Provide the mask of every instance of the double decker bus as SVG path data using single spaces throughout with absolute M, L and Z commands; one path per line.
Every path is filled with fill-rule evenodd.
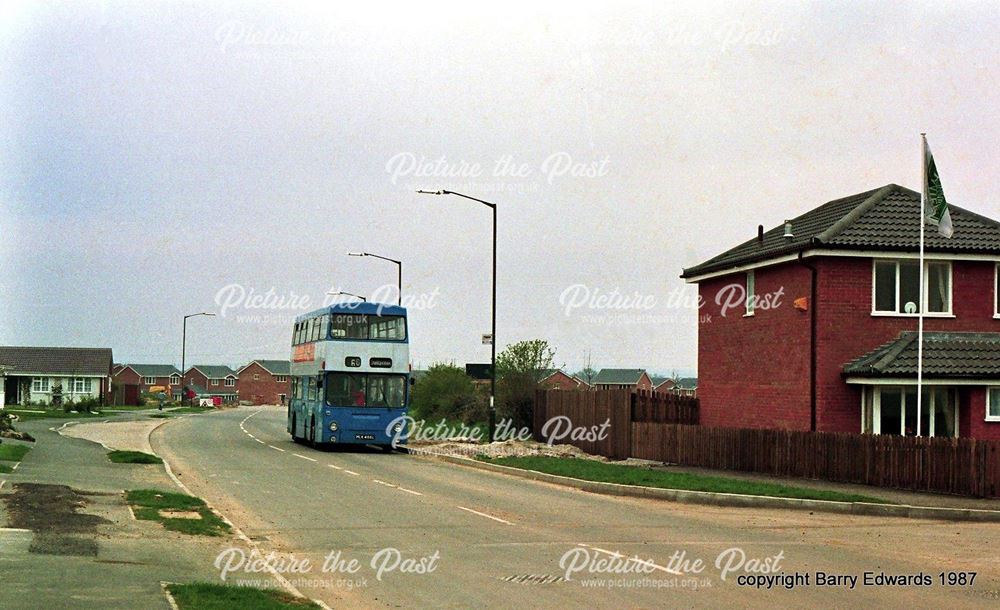
M 390 451 L 394 431 L 387 428 L 407 411 L 410 374 L 406 308 L 391 305 L 365 302 L 332 305 L 297 317 L 293 327 L 290 371 L 291 379 L 291 394 L 288 406 L 288 431 L 295 442 L 307 442 L 316 445 L 378 445 Z

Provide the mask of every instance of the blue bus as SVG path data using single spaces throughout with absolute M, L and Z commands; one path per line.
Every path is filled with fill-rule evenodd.
M 307 442 L 313 445 L 377 445 L 390 451 L 394 431 L 387 428 L 406 413 L 410 387 L 410 372 L 406 308 L 391 305 L 365 302 L 336 304 L 297 317 L 293 326 L 291 365 L 291 394 L 288 405 L 288 431 L 295 442 Z

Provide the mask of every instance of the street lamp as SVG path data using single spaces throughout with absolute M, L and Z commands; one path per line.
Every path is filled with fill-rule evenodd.
M 402 262 L 394 259 L 375 254 L 364 252 L 350 252 L 346 254 L 349 256 L 368 257 L 372 257 L 395 263 L 398 268 L 398 294 L 397 305 L 401 306 L 402 276 Z
M 204 312 L 199 312 L 201 313 L 190 314 L 183 317 L 182 346 L 182 363 L 181 372 L 182 378 L 185 373 L 186 341 L 186 324 L 188 317 L 205 316 L 213 317 L 217 314 Z
M 328 292 L 327 295 L 335 296 L 342 295 L 354 297 L 359 299 L 363 302 L 367 302 L 367 299 L 365 297 L 351 293 L 343 291 L 338 291 L 336 292 Z
M 492 286 L 491 339 L 491 376 L 489 422 L 489 442 L 495 441 L 495 403 L 496 369 L 496 264 L 497 238 L 497 209 L 495 204 L 473 197 L 456 192 L 445 190 L 430 191 L 426 190 L 416 190 L 420 194 L 443 195 L 454 195 L 477 202 L 486 206 L 492 210 L 493 229 L 492 258 Z

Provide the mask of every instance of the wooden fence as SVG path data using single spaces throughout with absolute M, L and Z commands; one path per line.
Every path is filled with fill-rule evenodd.
M 543 441 L 564 430 L 551 423 L 545 431 L 545 424 L 560 416 L 584 429 L 607 422 L 605 439 L 589 441 L 564 437 L 554 442 L 574 444 L 586 452 L 618 459 L 632 457 L 682 465 L 862 484 L 919 491 L 938 492 L 984 497 L 1000 497 L 1000 441 L 797 431 L 701 427 L 697 425 L 697 398 L 635 395 L 623 390 L 582 392 L 581 391 L 538 391 L 534 416 L 536 439 Z

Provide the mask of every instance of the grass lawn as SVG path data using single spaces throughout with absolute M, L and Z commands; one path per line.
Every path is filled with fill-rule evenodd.
M 161 413 L 157 412 L 157 413 L 150 414 L 148 417 L 152 418 L 156 418 L 160 419 L 164 418 L 168 418 L 173 417 L 168 413 Z
M 156 404 L 155 402 L 152 404 L 147 404 L 142 406 L 134 405 L 114 405 L 103 407 L 108 411 L 136 411 L 152 409 L 156 409 Z
M 108 456 L 111 462 L 118 463 L 147 464 L 161 464 L 162 460 L 157 456 L 138 451 L 115 450 L 108 453 Z
M 23 457 L 31 448 L 26 445 L 4 443 L 0 445 L 0 460 L 5 461 L 20 462 Z
M 11 466 L 1 463 L 0 464 L 0 474 L 5 474 L 13 472 L 13 470 Z
M 46 410 L 42 412 L 37 409 L 27 410 L 8 408 L 7 412 L 17 415 L 18 419 L 22 421 L 40 419 L 61 419 L 104 418 L 116 416 L 114 412 L 106 412 L 92 413 L 84 412 L 72 413 L 65 412 L 59 409 Z
M 486 458 L 482 457 L 476 458 L 491 463 L 591 481 L 682 490 L 792 498 L 850 502 L 891 503 L 881 499 L 862 495 L 789 486 L 773 483 L 659 470 L 642 467 L 619 465 L 586 459 L 529 456 L 525 457 Z
M 137 519 L 158 521 L 168 530 L 194 535 L 221 536 L 230 532 L 230 527 L 199 498 L 177 493 L 146 489 L 127 491 L 125 500 L 134 507 L 133 511 Z M 160 511 L 171 511 L 197 513 L 199 518 L 173 517 L 164 515 Z
M 314 602 L 306 599 L 294 597 L 284 592 L 276 590 L 265 590 L 247 587 L 228 586 L 219 584 L 195 583 L 191 584 L 170 584 L 167 588 L 181 610 L 228 610 L 233 607 L 243 610 L 273 610 L 319 608 Z

